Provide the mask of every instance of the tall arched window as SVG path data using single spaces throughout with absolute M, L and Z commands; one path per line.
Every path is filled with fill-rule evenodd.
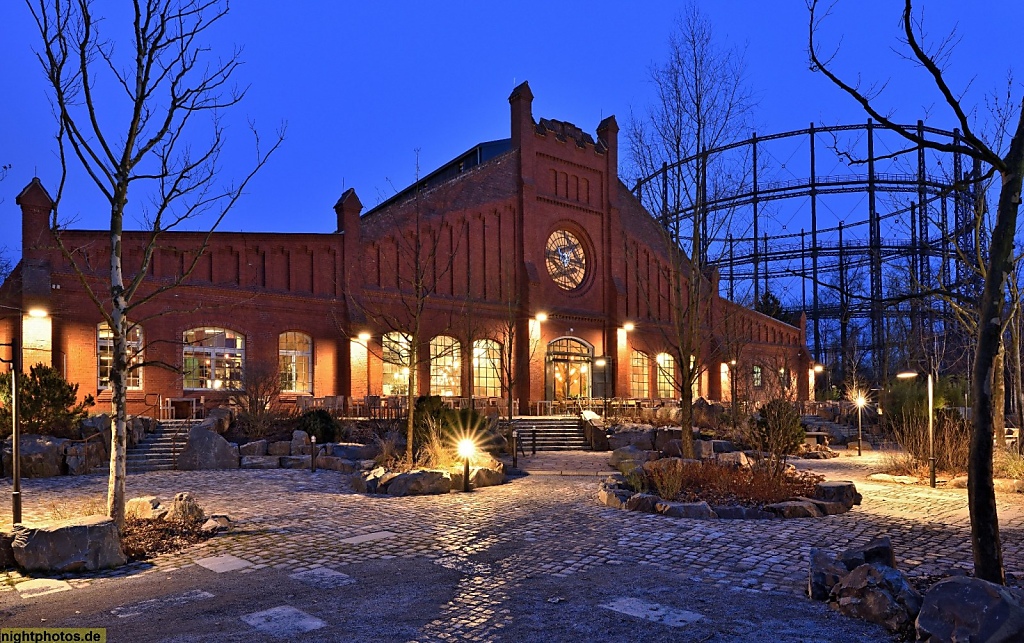
M 201 390 L 242 389 L 242 372 L 245 359 L 245 336 L 228 329 L 213 327 L 201 327 L 187 330 L 183 334 L 183 357 L 184 389 Z
M 449 336 L 436 336 L 430 342 L 430 394 L 444 396 L 461 396 L 461 348 L 457 339 Z
M 649 360 L 648 355 L 642 352 L 633 350 L 631 354 L 630 367 L 630 393 L 631 397 L 641 399 L 649 397 Z
M 286 332 L 279 335 L 279 362 L 280 384 L 282 392 L 312 393 L 312 340 L 310 336 L 297 332 Z
M 98 390 L 104 390 L 111 387 L 111 375 L 113 367 L 113 358 L 114 342 L 113 333 L 108 323 L 104 322 L 97 325 L 97 354 L 98 376 Z M 129 323 L 129 328 L 126 340 L 129 366 L 140 364 L 142 359 L 143 336 L 141 326 Z M 142 367 L 130 368 L 127 374 L 126 382 L 128 389 L 140 389 L 142 385 Z
M 673 357 L 667 353 L 661 353 L 656 356 L 657 368 L 657 397 L 664 399 L 673 399 L 677 397 L 675 370 L 675 362 Z
M 485 339 L 475 341 L 473 345 L 473 371 L 474 393 L 475 397 L 500 397 L 502 393 L 501 388 L 501 344 L 494 340 Z
M 399 396 L 408 395 L 409 387 L 410 363 L 410 352 L 411 340 L 408 335 L 398 332 L 389 332 L 382 337 L 382 348 L 383 368 L 382 391 L 383 395 L 395 395 Z

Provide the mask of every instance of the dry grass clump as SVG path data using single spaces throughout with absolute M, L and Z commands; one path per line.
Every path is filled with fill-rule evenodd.
M 763 467 L 743 468 L 711 462 L 696 463 L 681 463 L 677 466 L 652 467 L 646 476 L 649 480 L 647 484 L 665 499 L 692 502 L 706 501 L 711 504 L 755 506 L 759 507 L 799 496 L 812 497 L 817 484 L 825 479 L 821 476 L 804 472 L 789 472 L 779 476 L 773 475 L 771 470 Z
M 919 475 L 929 467 L 929 438 L 926 418 L 905 414 L 891 424 L 894 438 L 903 453 L 887 457 L 885 461 L 885 472 L 896 475 Z M 954 414 L 937 412 L 934 424 L 934 444 L 937 470 L 954 475 L 966 472 L 968 463 L 971 429 L 969 423 Z
M 89 498 L 81 501 L 62 500 L 50 502 L 48 506 L 48 512 L 51 520 L 59 521 L 77 517 L 97 515 L 106 515 L 107 511 L 106 501 L 98 498 Z
M 1024 479 L 1024 455 L 1012 449 L 996 449 L 994 456 L 994 477 L 999 478 L 1020 479 Z

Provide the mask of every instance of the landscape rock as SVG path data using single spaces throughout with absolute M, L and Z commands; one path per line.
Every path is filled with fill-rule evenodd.
M 716 505 L 711 508 L 720 519 L 753 519 L 762 520 L 779 518 L 776 514 L 764 511 L 756 507 L 748 507 L 740 505 Z
M 290 455 L 291 453 L 291 441 L 276 441 L 268 444 L 267 455 L 279 456 Z
M 821 517 L 823 514 L 811 501 L 805 501 L 791 500 L 764 506 L 764 510 L 777 515 L 782 518 L 790 518 Z
M 337 443 L 332 446 L 331 455 L 354 461 L 371 460 L 379 455 L 379 448 L 374 444 L 344 443 Z
M 682 446 L 682 439 L 673 439 L 665 442 L 665 443 L 661 450 L 669 457 L 683 457 Z
M 840 560 L 850 572 L 861 565 L 875 563 L 895 568 L 896 564 L 891 541 L 887 535 L 872 540 L 862 547 L 849 548 L 840 555 Z
M 160 510 L 161 501 L 155 496 L 134 497 L 127 501 L 125 505 L 125 515 L 132 516 L 142 519 L 153 519 Z
M 641 450 L 648 451 L 654 448 L 655 429 L 648 427 L 646 429 L 640 430 L 616 430 L 608 436 L 609 446 L 613 451 L 625 447 L 633 446 Z
M 290 455 L 295 456 L 312 455 L 312 450 L 311 441 L 307 432 L 300 430 L 293 431 L 290 447 Z
M 892 632 L 906 632 L 912 628 L 922 606 L 922 598 L 900 571 L 880 563 L 870 563 L 859 566 L 844 577 L 833 587 L 829 598 L 830 606 L 846 615 L 883 625 Z
M 669 428 L 663 427 L 655 430 L 654 439 L 654 450 L 665 451 L 669 448 L 669 443 L 674 442 L 681 442 L 681 429 L 677 428 Z
M 631 468 L 635 466 L 640 466 L 645 462 L 659 458 L 661 453 L 641 449 L 633 445 L 618 448 L 612 451 L 609 457 L 609 465 L 620 470 L 625 466 Z
M 617 509 L 625 509 L 625 503 L 632 496 L 632 492 L 624 489 L 607 487 L 602 486 L 599 490 L 598 495 L 599 501 L 606 506 Z
M 731 441 L 723 440 L 711 440 L 714 453 L 730 453 L 737 450 Z
M 746 469 L 751 466 L 750 461 L 743 452 L 735 451 L 737 452 L 718 453 L 714 456 L 719 464 L 737 467 Z
M 642 467 L 645 473 L 649 476 L 664 476 L 677 475 L 681 477 L 684 459 L 675 457 L 668 457 L 643 463 Z
M 220 434 L 227 432 L 231 424 L 233 415 L 230 409 L 222 407 L 218 407 L 210 410 L 206 413 L 206 417 L 203 423 L 210 423 L 210 429 Z
M 655 508 L 656 513 L 662 514 L 666 516 L 679 518 L 712 519 L 719 517 L 705 501 L 690 503 L 661 501 L 656 503 Z
M 185 446 L 177 458 L 177 469 L 185 470 L 237 469 L 239 465 L 239 458 L 238 447 L 230 443 L 217 433 L 209 429 L 205 421 L 190 429 Z
M 62 438 L 31 434 L 22 434 L 19 443 L 20 449 L 21 477 L 26 478 L 37 478 L 58 476 L 63 473 L 64 465 L 64 448 L 68 441 Z M 11 476 L 11 471 L 13 441 L 9 436 L 4 444 L 2 462 L 4 475 Z
M 356 466 L 353 461 L 336 456 L 331 456 L 321 455 L 317 457 L 316 463 L 317 469 L 323 469 L 345 473 L 350 473 L 356 471 Z
M 119 532 L 114 522 L 106 516 L 88 516 L 31 526 L 20 524 L 14 526 L 12 548 L 13 555 L 18 565 L 24 570 L 61 573 L 97 570 L 118 567 L 126 563 L 127 559 L 121 547 Z
M 279 459 L 280 468 L 289 469 L 311 469 L 312 463 L 312 455 L 292 455 L 290 456 L 280 456 Z
M 823 601 L 828 599 L 833 588 L 849 571 L 836 557 L 826 550 L 812 547 L 810 553 L 810 563 L 808 587 L 808 594 L 811 599 Z
M 937 643 L 951 641 L 983 641 L 987 643 L 1008 643 L 1024 641 L 1024 592 L 994 584 L 980 579 L 968 577 L 953 577 L 937 582 L 925 595 L 916 623 L 917 640 L 929 643 Z
M 354 472 L 346 477 L 352 491 L 356 493 L 367 493 L 367 484 L 365 479 L 362 474 L 358 472 Z
M 824 481 L 817 484 L 814 495 L 815 499 L 831 502 L 841 502 L 847 509 L 851 509 L 855 505 L 860 505 L 862 500 L 861 494 L 857 492 L 855 485 L 852 481 Z
M 0 530 L 0 570 L 13 568 L 16 564 L 12 547 L 14 536 L 11 532 Z
M 631 511 L 637 511 L 645 513 L 655 513 L 657 504 L 663 500 L 655 494 L 637 493 L 627 499 L 624 506 L 625 509 Z
M 243 455 L 240 459 L 240 465 L 242 469 L 275 469 L 280 468 L 280 459 L 282 456 L 273 455 L 255 456 L 249 456 Z
M 229 517 L 225 515 L 213 515 L 200 527 L 200 531 L 206 534 L 211 535 L 230 531 L 233 526 Z
M 91 472 L 94 468 L 107 462 L 106 452 L 101 444 L 96 439 L 83 443 L 66 443 L 64 448 L 65 456 L 65 464 L 69 475 L 83 475 Z
M 204 516 L 204 511 L 195 498 L 189 492 L 183 492 L 175 495 L 175 496 L 164 519 L 169 520 L 185 522 L 198 522 L 203 520 Z
M 470 474 L 470 483 L 472 488 L 478 488 L 499 485 L 505 482 L 506 477 L 502 466 L 500 470 L 495 468 L 485 467 L 472 467 Z
M 91 441 L 100 445 L 103 450 L 103 458 L 108 460 L 111 441 L 111 419 L 109 415 L 105 414 L 90 416 L 82 420 L 79 426 L 83 437 L 88 437 L 98 433 L 102 436 Z
M 428 470 L 418 470 L 399 474 L 390 480 L 387 486 L 387 493 L 392 496 L 425 495 L 432 495 L 450 493 L 452 486 L 451 475 L 444 471 Z
M 699 460 L 715 459 L 715 456 L 714 446 L 711 440 L 694 440 L 694 457 Z
M 814 498 L 797 497 L 796 500 L 809 502 L 815 505 L 821 512 L 825 516 L 842 514 L 849 511 L 845 504 L 838 502 L 821 500 Z
M 240 456 L 267 456 L 268 444 L 266 440 L 258 440 L 244 444 L 239 447 Z

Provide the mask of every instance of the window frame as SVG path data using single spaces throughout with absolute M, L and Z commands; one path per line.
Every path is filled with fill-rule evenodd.
M 310 335 L 297 331 L 286 331 L 279 334 L 278 339 L 278 369 L 281 392 L 291 394 L 313 394 L 313 340 Z M 304 380 L 305 388 L 299 388 L 299 368 L 297 364 L 301 362 L 305 357 Z M 303 340 L 307 349 L 295 348 L 286 348 L 288 339 L 293 340 L 293 345 L 298 346 Z M 294 384 L 289 388 L 287 384 Z M 290 381 L 286 382 L 287 377 Z
M 663 352 L 657 355 L 655 359 L 656 363 L 656 390 L 659 399 L 676 399 L 678 392 L 676 387 L 675 360 L 671 354 Z M 669 395 L 665 395 L 666 391 Z M 666 386 L 669 388 L 662 388 Z
M 383 396 L 407 396 L 409 391 L 411 366 L 411 338 L 408 334 L 395 331 L 387 333 L 382 336 L 382 375 L 381 390 Z
M 429 389 L 431 395 L 438 395 L 444 397 L 462 397 L 461 344 L 457 338 L 446 335 L 439 335 L 432 338 L 429 343 L 430 360 Z
M 105 321 L 96 325 L 97 391 L 104 391 L 112 389 L 109 372 L 112 372 L 113 332 Z M 142 366 L 131 367 L 132 363 L 137 365 L 142 362 L 144 335 L 141 325 L 129 323 L 127 325 L 129 329 L 127 341 L 129 369 L 127 373 L 127 390 L 139 390 L 143 389 Z M 103 365 L 105 348 L 109 349 L 110 362 L 107 366 Z M 103 370 L 108 370 L 108 375 L 104 379 Z M 104 335 L 104 330 L 110 334 L 106 338 Z M 136 338 L 131 338 L 134 333 Z
M 637 399 L 649 399 L 650 395 L 650 358 L 648 354 L 637 350 L 632 350 L 630 357 L 630 397 Z
M 183 391 L 219 391 L 242 390 L 246 348 L 246 336 L 242 333 L 224 327 L 208 326 L 200 326 L 187 329 L 182 333 L 183 347 L 182 351 Z M 200 376 L 195 375 L 195 368 L 189 370 L 188 363 L 190 358 L 198 361 L 195 366 L 199 369 Z M 222 338 L 223 346 L 201 344 L 211 338 L 216 343 L 218 338 Z M 201 339 L 189 339 L 189 335 L 201 331 L 205 336 Z M 202 376 L 203 368 L 202 360 L 206 360 L 205 377 Z M 189 383 L 203 383 L 207 386 L 190 386 Z M 214 377 L 219 373 L 227 374 L 224 378 Z M 227 345 L 229 340 L 236 345 L 232 347 Z
M 501 343 L 492 339 L 478 339 L 473 342 L 473 387 L 474 397 L 480 398 L 501 397 L 503 389 L 502 384 L 502 366 L 503 356 Z

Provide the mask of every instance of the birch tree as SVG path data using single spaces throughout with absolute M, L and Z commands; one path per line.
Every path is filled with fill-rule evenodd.
M 843 80 L 833 68 L 833 56 L 821 54 L 818 36 L 822 23 L 829 15 L 828 9 L 820 10 L 818 0 L 809 0 L 809 54 L 812 71 L 821 73 L 859 104 L 869 116 L 915 145 L 950 153 L 957 152 L 982 163 L 983 177 L 999 176 L 1000 184 L 988 256 L 984 260 L 983 291 L 977 307 L 977 347 L 973 368 L 973 423 L 968 470 L 968 494 L 975 576 L 991 582 L 1005 584 L 1005 578 L 993 481 L 993 442 L 996 411 L 991 381 L 1000 359 L 1007 282 L 1015 271 L 1013 250 L 1024 168 L 1024 106 L 1015 98 L 1016 116 L 996 140 L 988 140 L 975 130 L 972 106 L 964 104 L 964 95 L 949 83 L 946 72 L 952 39 L 947 38 L 934 45 L 926 42 L 922 22 L 915 16 L 913 0 L 905 0 L 901 20 L 903 53 L 929 78 L 941 99 L 941 106 L 947 110 L 963 133 L 961 142 L 946 143 L 929 140 L 895 124 L 876 87 L 862 87 L 859 82 Z
M 98 3 L 88 0 L 25 0 L 41 38 L 37 56 L 45 75 L 58 131 L 56 137 L 61 173 L 51 216 L 52 237 L 113 334 L 113 364 L 111 374 L 113 421 L 107 512 L 119 526 L 124 522 L 127 374 L 132 367 L 127 339 L 137 309 L 187 279 L 205 250 L 211 234 L 242 195 L 249 182 L 283 141 L 283 128 L 269 147 L 261 147 L 254 126 L 255 157 L 250 168 L 235 181 L 225 180 L 220 157 L 226 141 L 220 113 L 239 104 L 246 92 L 232 86 L 232 78 L 241 64 L 237 48 L 224 58 L 215 57 L 208 43 L 212 28 L 228 15 L 227 3 L 216 0 L 134 0 L 125 14 L 106 20 L 99 13 Z M 65 243 L 60 209 L 71 165 L 78 164 L 109 206 L 109 272 L 105 278 L 81 264 L 75 248 Z M 192 259 L 175 279 L 155 285 L 145 279 L 161 236 L 200 216 L 212 223 L 199 248 L 189 248 Z M 145 221 L 141 263 L 131 275 L 122 262 L 125 213 Z

